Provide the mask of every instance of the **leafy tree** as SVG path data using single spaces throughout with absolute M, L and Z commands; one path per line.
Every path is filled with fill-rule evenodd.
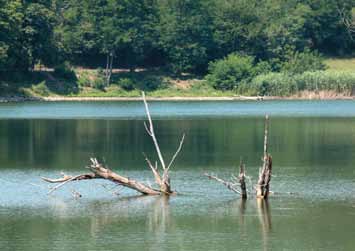
M 213 18 L 213 38 L 218 47 L 218 57 L 223 57 L 233 52 L 242 52 L 250 54 L 256 54 L 258 53 L 252 53 L 259 49 L 255 47 L 258 41 L 261 37 L 262 27 L 261 18 L 264 14 L 260 15 L 258 9 L 261 2 L 254 0 L 247 1 L 223 0 L 214 1 L 216 2 L 210 5 L 210 11 Z
M 208 12 L 207 6 L 210 1 L 198 0 L 160 0 L 159 5 L 160 23 L 159 28 L 160 38 L 159 42 L 165 53 L 166 53 L 168 62 L 174 72 L 179 73 L 186 71 L 193 71 L 197 72 L 205 69 L 209 60 L 209 56 L 212 51 L 213 43 L 211 25 L 211 19 Z
M 306 50 L 303 52 L 295 52 L 288 56 L 288 60 L 284 63 L 283 62 L 282 71 L 284 71 L 293 74 L 300 74 L 309 71 L 317 71 L 324 70 L 326 69 L 326 65 L 324 63 L 322 58 L 319 54 L 315 52 L 311 52 L 310 50 Z
M 0 0 L 0 57 L 0 70 L 4 70 L 6 69 L 15 67 L 15 65 L 20 66 L 21 45 L 18 41 L 21 36 L 21 25 L 23 18 L 22 8 L 22 4 L 20 0 L 16 0 L 12 1 L 8 0 Z
M 331 54 L 344 53 L 350 49 L 353 44 L 352 38 L 348 35 L 347 29 L 343 22 L 341 14 L 342 13 L 349 16 L 355 4 L 354 0 L 303 0 L 303 2 L 309 6 L 311 10 L 306 26 L 306 32 L 305 36 L 311 40 L 312 46 L 313 49 L 317 49 L 323 52 Z
M 0 61 L 5 69 L 22 70 L 27 70 L 33 68 L 34 64 L 40 60 L 49 65 L 52 61 L 52 56 L 54 51 L 53 28 L 55 20 L 55 16 L 51 8 L 51 1 L 39 1 L 1 0 L 0 19 Z
M 249 81 L 255 76 L 262 73 L 266 70 L 267 71 L 268 69 L 264 63 L 256 64 L 254 57 L 235 54 L 229 54 L 225 59 L 215 61 L 209 64 L 209 73 L 206 77 L 206 79 L 215 89 L 226 90 L 231 90 L 236 89 L 241 82 Z
M 53 30 L 55 22 L 55 15 L 51 8 L 51 6 L 47 4 L 51 1 L 26 1 L 24 5 L 25 10 L 24 13 L 24 17 L 22 27 L 22 41 L 26 54 L 28 66 L 32 69 L 39 60 L 48 65 L 53 64 L 53 60 L 55 49 L 53 38 Z

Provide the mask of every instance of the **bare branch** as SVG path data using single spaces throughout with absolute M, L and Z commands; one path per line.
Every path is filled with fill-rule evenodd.
M 146 122 L 144 122 L 144 126 L 146 131 L 147 131 L 148 135 L 152 136 L 151 132 L 150 131 L 147 126 Z
M 241 194 L 241 192 L 237 189 L 234 187 L 238 185 L 238 184 L 226 181 L 222 179 L 217 177 L 218 176 L 211 175 L 207 173 L 203 174 L 208 177 L 210 179 L 212 179 L 223 184 L 224 185 L 230 190 L 236 193 Z
M 71 181 L 77 180 L 80 179 L 87 179 L 85 178 L 89 177 L 89 179 L 95 178 L 91 175 L 89 176 L 85 175 L 83 178 L 83 175 L 79 175 L 72 177 L 68 178 L 68 176 L 66 176 L 67 179 L 66 180 L 62 182 L 58 185 L 50 189 L 51 190 L 47 193 L 48 195 L 59 189 L 59 188 L 63 186 Z M 47 181 L 49 180 L 45 178 L 44 178 L 43 179 Z
M 269 117 L 267 114 L 265 118 L 265 123 L 264 138 L 264 158 L 265 158 L 268 152 L 268 131 L 269 121 Z
M 157 169 L 157 162 L 155 166 L 156 167 L 154 167 L 149 159 L 145 154 L 144 152 L 143 154 L 144 156 L 146 161 L 148 164 L 148 165 L 151 169 L 153 173 L 155 180 L 155 182 L 159 185 L 161 185 L 162 181 L 161 177 Z
M 42 179 L 43 180 L 50 183 L 60 183 L 65 182 L 69 180 L 73 181 L 77 180 L 92 179 L 96 178 L 100 178 L 101 177 L 97 177 L 95 174 L 91 173 L 87 173 L 89 174 L 84 174 L 78 175 L 74 177 L 76 179 L 73 179 L 73 176 L 63 175 L 63 177 L 61 178 L 56 179 L 52 179 L 44 177 L 41 177 Z
M 179 146 L 177 150 L 173 156 L 167 168 L 168 171 L 169 169 L 173 163 L 175 159 L 181 150 L 182 146 L 184 142 L 185 136 L 185 134 L 183 134 L 182 138 L 181 138 Z
M 151 136 L 155 146 L 157 153 L 163 169 L 165 170 L 166 168 L 165 162 L 161 153 L 159 145 L 154 132 L 154 128 L 153 124 L 149 110 L 149 109 L 148 105 L 146 101 L 145 94 L 146 93 L 142 92 L 142 96 L 145 107 L 145 108 L 149 123 L 149 135 Z M 146 127 L 147 129 L 147 126 Z

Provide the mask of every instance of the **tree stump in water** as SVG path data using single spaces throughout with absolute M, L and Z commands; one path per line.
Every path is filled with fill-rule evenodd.
M 265 120 L 264 141 L 264 148 L 263 165 L 261 169 L 259 171 L 259 177 L 258 182 L 256 187 L 256 191 L 257 197 L 267 199 L 269 194 L 270 183 L 271 179 L 272 171 L 272 159 L 271 155 L 268 154 L 268 133 L 269 119 L 267 115 Z
M 271 178 L 272 174 L 272 157 L 268 153 L 268 136 L 269 118 L 267 115 L 265 119 L 264 140 L 264 146 L 263 165 L 259 171 L 259 178 L 257 184 L 255 188 L 257 197 L 263 199 L 267 199 L 269 195 L 269 191 Z M 216 176 L 205 173 L 207 177 L 223 184 L 230 190 L 236 193 L 240 194 L 243 199 L 246 199 L 248 195 L 247 196 L 248 189 L 247 191 L 246 182 L 245 167 L 241 160 L 239 169 L 239 173 L 238 177 L 232 176 L 231 181 L 227 181 L 220 178 Z

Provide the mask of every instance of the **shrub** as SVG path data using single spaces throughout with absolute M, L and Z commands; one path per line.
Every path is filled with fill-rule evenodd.
M 54 68 L 54 75 L 59 78 L 70 80 L 76 80 L 76 75 L 69 62 L 65 61 L 65 62 L 59 65 Z
M 50 94 L 50 92 L 47 86 L 45 81 L 43 81 L 36 85 L 33 85 L 31 88 L 34 93 L 39 95 L 42 96 L 49 96 Z
M 91 87 L 92 85 L 92 80 L 90 78 L 89 73 L 88 73 L 84 71 L 82 71 L 81 73 L 80 71 L 79 77 L 77 82 L 79 86 L 86 87 Z
M 296 93 L 298 89 L 297 84 L 293 77 L 291 75 L 284 73 L 269 73 L 267 74 L 263 74 L 256 77 L 249 83 L 246 83 L 240 86 L 237 91 L 240 93 L 246 93 L 249 95 L 272 96 L 285 96 L 290 95 Z
M 247 81 L 254 77 L 256 70 L 254 67 L 254 58 L 250 56 L 243 56 L 236 54 L 229 54 L 226 58 L 209 63 L 209 73 L 206 77 L 206 79 L 215 89 L 226 90 L 230 90 L 234 89 L 243 81 Z
M 134 85 L 134 81 L 131 79 L 127 78 L 123 78 L 118 81 L 118 84 L 123 90 L 127 91 L 131 91 L 135 89 Z
M 137 89 L 138 89 L 146 91 L 154 91 L 158 89 L 162 89 L 166 87 L 166 83 L 165 83 L 163 78 L 159 76 L 153 76 L 147 75 L 149 76 L 143 76 L 145 77 L 134 79 L 137 81 L 136 84 Z
M 287 61 L 283 63 L 281 67 L 281 71 L 290 73 L 291 74 L 300 74 L 306 72 L 325 70 L 326 69 L 326 65 L 324 64 L 323 59 L 317 52 L 312 52 L 308 50 L 307 50 L 303 52 L 295 52 L 293 53 L 289 56 Z
M 158 89 L 160 88 L 164 88 L 166 83 L 163 81 L 161 77 L 157 77 L 149 76 L 144 79 L 144 85 L 143 90 L 149 91 L 153 91 Z
M 101 77 L 97 77 L 96 79 L 92 81 L 91 86 L 93 88 L 103 91 L 105 90 L 106 83 L 105 79 Z

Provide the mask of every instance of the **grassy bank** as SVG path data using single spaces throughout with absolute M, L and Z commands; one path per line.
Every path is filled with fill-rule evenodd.
M 351 71 L 355 72 L 355 58 L 329 58 L 324 61 L 324 62 L 327 66 L 329 70 L 334 71 Z
M 200 77 L 188 74 L 184 75 L 175 76 L 160 70 L 137 70 L 133 72 L 117 69 L 113 72 L 111 84 L 106 87 L 104 80 L 100 78 L 100 70 L 75 69 L 75 78 L 70 79 L 59 76 L 53 71 L 40 71 L 32 73 L 15 80 L 11 79 L 0 81 L 0 96 L 50 97 L 57 97 L 61 96 L 68 97 L 139 97 L 142 91 L 146 91 L 150 97 L 198 97 L 202 96 L 209 97 L 236 96 L 235 92 L 216 90 Z M 21 73 L 13 73 L 18 75 Z
M 0 97 L 19 97 L 32 98 L 53 97 L 59 99 L 59 97 L 70 97 L 74 98 L 87 97 L 94 98 L 101 97 L 105 98 L 124 97 L 139 97 L 142 90 L 146 92 L 151 97 L 226 97 L 249 96 L 289 97 L 294 98 L 343 98 L 355 96 L 355 70 L 355 59 L 327 59 L 325 62 L 328 67 L 325 71 L 306 72 L 299 74 L 276 73 L 272 72 L 258 75 L 247 82 L 238 83 L 233 90 L 216 90 L 204 77 L 187 74 L 176 76 L 158 69 L 141 69 L 133 72 L 119 69 L 114 70 L 110 86 L 106 87 L 100 70 L 76 69 L 71 73 L 63 71 L 43 70 L 30 73 L 10 73 L 6 76 L 2 75 L 0 79 Z

